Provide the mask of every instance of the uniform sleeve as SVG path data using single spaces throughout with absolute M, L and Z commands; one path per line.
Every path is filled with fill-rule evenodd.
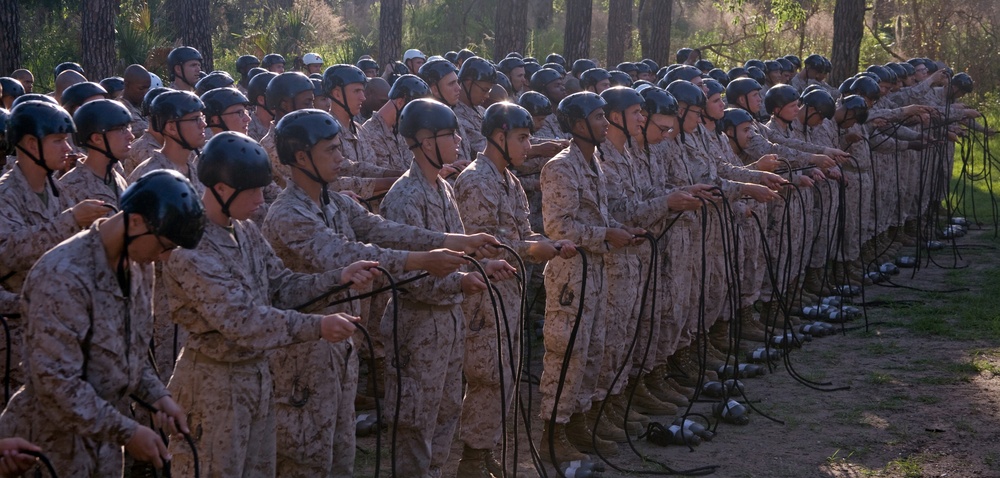
M 429 276 L 405 285 L 404 289 L 408 291 L 404 298 L 410 300 L 432 305 L 453 305 L 462 303 L 464 299 L 461 286 L 462 273 L 453 273 L 441 278 Z M 406 224 L 422 224 L 423 213 L 415 202 L 388 194 L 382 204 L 382 212 L 388 220 Z M 418 272 L 413 272 L 397 278 L 398 282 L 418 274 Z
M 773 135 L 770 139 L 774 142 L 788 147 L 795 150 L 815 154 L 824 154 L 824 146 L 804 141 L 800 139 L 792 137 L 786 137 L 779 135 Z
M 502 242 L 513 249 L 522 257 L 528 257 L 529 242 L 524 240 L 513 240 L 509 238 L 515 234 L 497 234 L 502 228 L 516 228 L 518 237 L 529 237 L 533 235 L 526 220 L 519 224 L 500 224 L 497 212 L 500 208 L 503 199 L 500 192 L 495 184 L 484 184 L 479 175 L 472 175 L 467 172 L 459 176 L 455 186 L 456 200 L 462 219 L 467 234 L 485 233 L 494 235 Z M 516 208 L 527 208 L 526 201 L 519 201 L 524 197 L 522 192 L 518 197 L 519 203 L 512 205 Z M 523 218 L 527 218 L 526 211 L 515 211 L 515 216 L 520 216 L 519 212 L 524 212 Z
M 794 149 L 790 147 L 772 142 L 768 139 L 759 130 L 756 135 L 752 133 L 745 148 L 745 153 L 752 157 L 758 158 L 768 154 L 775 154 L 780 158 L 785 160 L 792 164 L 792 167 L 799 167 L 806 166 L 811 159 L 810 154 Z
M 21 312 L 20 304 L 20 296 L 5 289 L 0 286 L 0 313 L 7 314 L 16 314 Z
M 541 173 L 540 179 L 543 198 L 543 218 L 546 235 L 554 240 L 567 239 L 590 252 L 605 253 L 609 251 L 609 246 L 605 240 L 607 228 L 603 226 L 585 224 L 577 220 L 577 212 L 580 208 L 579 195 L 577 181 L 568 171 L 563 161 L 557 160 L 546 164 Z
M 355 201 L 345 197 L 335 199 L 338 203 L 338 207 L 347 209 L 351 227 L 360 241 L 372 243 L 393 249 L 406 250 L 429 250 L 441 247 L 447 236 L 443 233 L 432 231 L 418 227 L 389 220 L 382 216 L 371 213 Z
M 171 297 L 182 297 L 186 300 L 170 300 L 171 308 L 190 307 L 198 317 L 227 339 L 243 347 L 257 349 L 266 349 L 320 339 L 320 316 L 301 313 L 269 306 L 262 297 L 257 297 L 245 285 L 235 278 L 232 269 L 217 258 L 197 250 L 175 250 L 164 266 L 164 272 L 172 279 L 168 282 L 178 290 L 170 290 Z M 280 271 L 271 271 L 277 266 L 272 263 L 267 272 L 280 285 L 286 287 L 293 283 L 290 277 L 280 277 Z M 287 299 L 287 295 L 272 290 L 272 298 Z M 319 294 L 301 293 L 295 295 L 312 297 Z M 311 287 L 309 292 L 319 292 Z
M 62 424 L 68 433 L 91 437 L 97 440 L 123 445 L 132 437 L 138 425 L 135 421 L 119 412 L 114 405 L 101 398 L 91 385 L 82 378 L 84 357 L 82 345 L 91 321 L 92 311 L 88 309 L 84 295 L 89 293 L 89 286 L 72 274 L 49 274 L 45 275 L 46 287 L 26 287 L 25 308 L 28 318 L 25 339 L 25 362 L 30 371 L 29 379 L 41 406 L 51 421 Z
M 608 209 L 610 214 L 616 220 L 626 225 L 648 229 L 669 215 L 673 213 L 669 208 L 666 195 L 648 198 L 639 198 L 634 184 L 624 185 L 626 181 L 631 182 L 625 166 L 615 161 L 608 161 L 601 163 L 607 180 L 608 200 Z
M 342 175 L 330 184 L 331 191 L 350 191 L 362 198 L 369 198 L 373 196 L 375 191 L 377 178 L 370 178 Z
M 71 209 L 66 210 L 50 220 L 34 226 L 26 225 L 14 206 L 9 204 L 0 204 L 0 275 L 5 275 L 12 271 L 27 271 L 41 255 L 79 230 Z

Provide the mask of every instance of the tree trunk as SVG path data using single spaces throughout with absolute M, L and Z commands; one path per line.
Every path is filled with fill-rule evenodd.
M 670 40 L 672 20 L 673 0 L 640 0 L 639 13 L 640 42 L 643 57 L 652 59 L 660 65 L 664 66 L 674 63 L 670 49 Z
M 533 20 L 533 28 L 538 29 L 545 29 L 552 25 L 553 15 L 554 9 L 553 4 L 553 0 L 531 0 L 530 5 L 531 13 L 531 17 Z
M 84 0 L 82 4 L 81 21 L 81 54 L 82 66 L 92 80 L 97 81 L 114 75 L 117 61 L 115 21 L 119 0 Z
M 401 61 L 402 57 L 402 52 L 403 0 L 382 0 L 380 4 L 379 31 L 379 51 L 378 60 L 380 65 L 386 65 L 394 61 Z
M 633 25 L 632 20 L 633 4 L 633 0 L 610 0 L 609 6 L 608 27 L 607 65 L 609 69 L 625 60 L 626 51 L 630 49 L 632 36 Z
M 567 61 L 571 63 L 576 60 L 590 57 L 590 46 L 591 24 L 593 5 L 593 0 L 566 0 L 566 26 L 564 32 L 564 55 Z
M 843 80 L 857 72 L 859 63 L 860 47 L 864 30 L 865 0 L 836 0 L 834 19 L 833 48 L 831 57 L 832 69 L 829 82 L 833 85 L 839 85 Z
M 203 55 L 202 69 L 207 72 L 213 70 L 214 51 L 212 41 L 213 24 L 211 17 L 210 2 L 206 0 L 175 0 L 175 30 L 179 35 L 178 39 L 181 45 L 190 46 L 198 50 Z
M 5 75 L 9 75 L 12 71 L 21 67 L 21 44 L 20 35 L 19 0 L 0 0 L 0 74 Z
M 495 23 L 496 38 L 493 55 L 494 58 L 503 58 L 508 52 L 515 51 L 525 53 L 527 30 L 527 10 L 528 4 L 527 0 L 498 0 Z

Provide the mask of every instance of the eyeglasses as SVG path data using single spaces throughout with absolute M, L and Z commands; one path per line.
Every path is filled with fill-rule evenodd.
M 239 115 L 246 116 L 250 116 L 250 111 L 245 108 L 243 109 L 227 113 L 223 113 L 219 116 Z
M 427 138 L 428 139 L 432 139 L 442 137 L 451 137 L 458 138 L 459 136 L 458 131 L 456 130 L 450 133 L 446 133 L 436 134 L 432 136 Z
M 180 119 L 176 119 L 172 121 L 179 123 L 188 122 L 192 122 L 205 123 L 206 121 L 206 117 L 202 114 L 192 118 Z
M 659 130 L 661 134 L 667 133 L 673 130 L 674 128 L 670 126 L 661 126 L 661 125 L 651 121 L 650 120 L 649 125 L 656 127 Z

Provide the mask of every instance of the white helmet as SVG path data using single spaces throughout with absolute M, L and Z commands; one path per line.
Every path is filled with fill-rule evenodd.
M 154 88 L 163 87 L 163 85 L 162 81 L 159 76 L 152 72 L 149 72 L 150 77 L 151 81 L 150 88 Z
M 319 64 L 323 64 L 324 62 L 321 56 L 315 53 L 308 53 L 303 56 L 302 60 L 304 65 Z
M 404 53 L 403 58 L 403 62 L 416 58 L 426 59 L 426 55 L 418 49 L 409 49 Z

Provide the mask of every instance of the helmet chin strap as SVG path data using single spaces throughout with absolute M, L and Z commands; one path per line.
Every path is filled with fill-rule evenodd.
M 191 151 L 195 151 L 199 157 L 201 153 L 199 149 L 192 146 L 186 139 L 179 125 L 178 125 L 177 129 L 178 133 L 177 137 L 172 136 L 167 134 L 164 130 L 161 134 L 173 140 L 179 144 L 186 150 Z M 173 122 L 178 123 L 178 120 L 173 120 Z
M 109 159 L 105 169 L 105 175 L 103 179 L 104 184 L 112 187 L 117 198 L 120 194 L 117 183 L 114 181 L 112 171 L 115 165 L 119 160 L 111 150 L 107 137 L 107 131 L 102 132 L 102 137 L 107 148 L 103 149 L 96 146 L 89 142 L 86 148 L 94 150 L 102 154 Z
M 628 125 L 627 118 L 624 113 L 624 111 L 621 111 L 622 119 L 622 125 L 619 125 L 609 119 L 609 123 L 613 126 L 621 131 L 625 135 L 628 147 L 632 147 L 632 139 L 631 135 L 628 130 Z
M 441 157 L 441 153 L 439 145 L 437 139 L 436 132 L 434 136 L 426 139 L 434 139 L 435 148 L 436 162 L 432 160 L 428 155 L 426 158 L 431 165 L 436 169 L 440 170 L 443 169 L 443 161 Z M 420 148 L 422 144 L 422 141 L 417 141 L 413 146 L 409 146 L 411 150 Z
M 512 165 L 512 159 L 509 154 L 509 145 L 507 135 L 505 132 L 504 137 L 504 146 L 501 148 L 499 144 L 494 141 L 492 137 L 486 137 L 487 141 L 501 152 L 503 158 L 508 165 Z
M 323 180 L 314 161 L 311 151 L 305 151 L 309 159 L 313 171 L 311 172 L 297 165 L 292 165 L 297 169 L 303 173 L 309 179 L 321 185 L 321 200 L 323 205 L 328 205 L 330 202 L 330 198 L 328 190 L 328 182 Z
M 55 197 L 59 197 L 60 194 L 53 176 L 54 170 L 48 167 L 44 160 L 44 153 L 41 146 L 41 140 L 38 141 L 39 149 L 39 153 L 38 158 L 19 145 L 15 145 L 15 147 L 29 157 L 34 163 L 42 168 L 46 171 L 46 177 Z
M 349 118 L 348 124 L 349 123 L 348 127 L 352 134 L 357 135 L 357 132 L 355 124 L 352 118 L 353 116 L 350 109 L 346 103 L 346 89 L 343 85 L 339 87 L 342 94 L 343 101 L 339 101 L 331 95 L 330 96 L 331 101 L 343 109 L 347 114 Z M 397 124 L 398 122 L 398 117 L 399 113 L 397 113 Z
M 231 218 L 230 209 L 231 205 L 239 194 L 245 190 L 243 189 L 234 189 L 234 191 L 227 201 L 223 201 L 220 194 L 214 189 L 214 186 L 208 188 L 211 192 L 221 207 L 222 213 L 226 216 Z

